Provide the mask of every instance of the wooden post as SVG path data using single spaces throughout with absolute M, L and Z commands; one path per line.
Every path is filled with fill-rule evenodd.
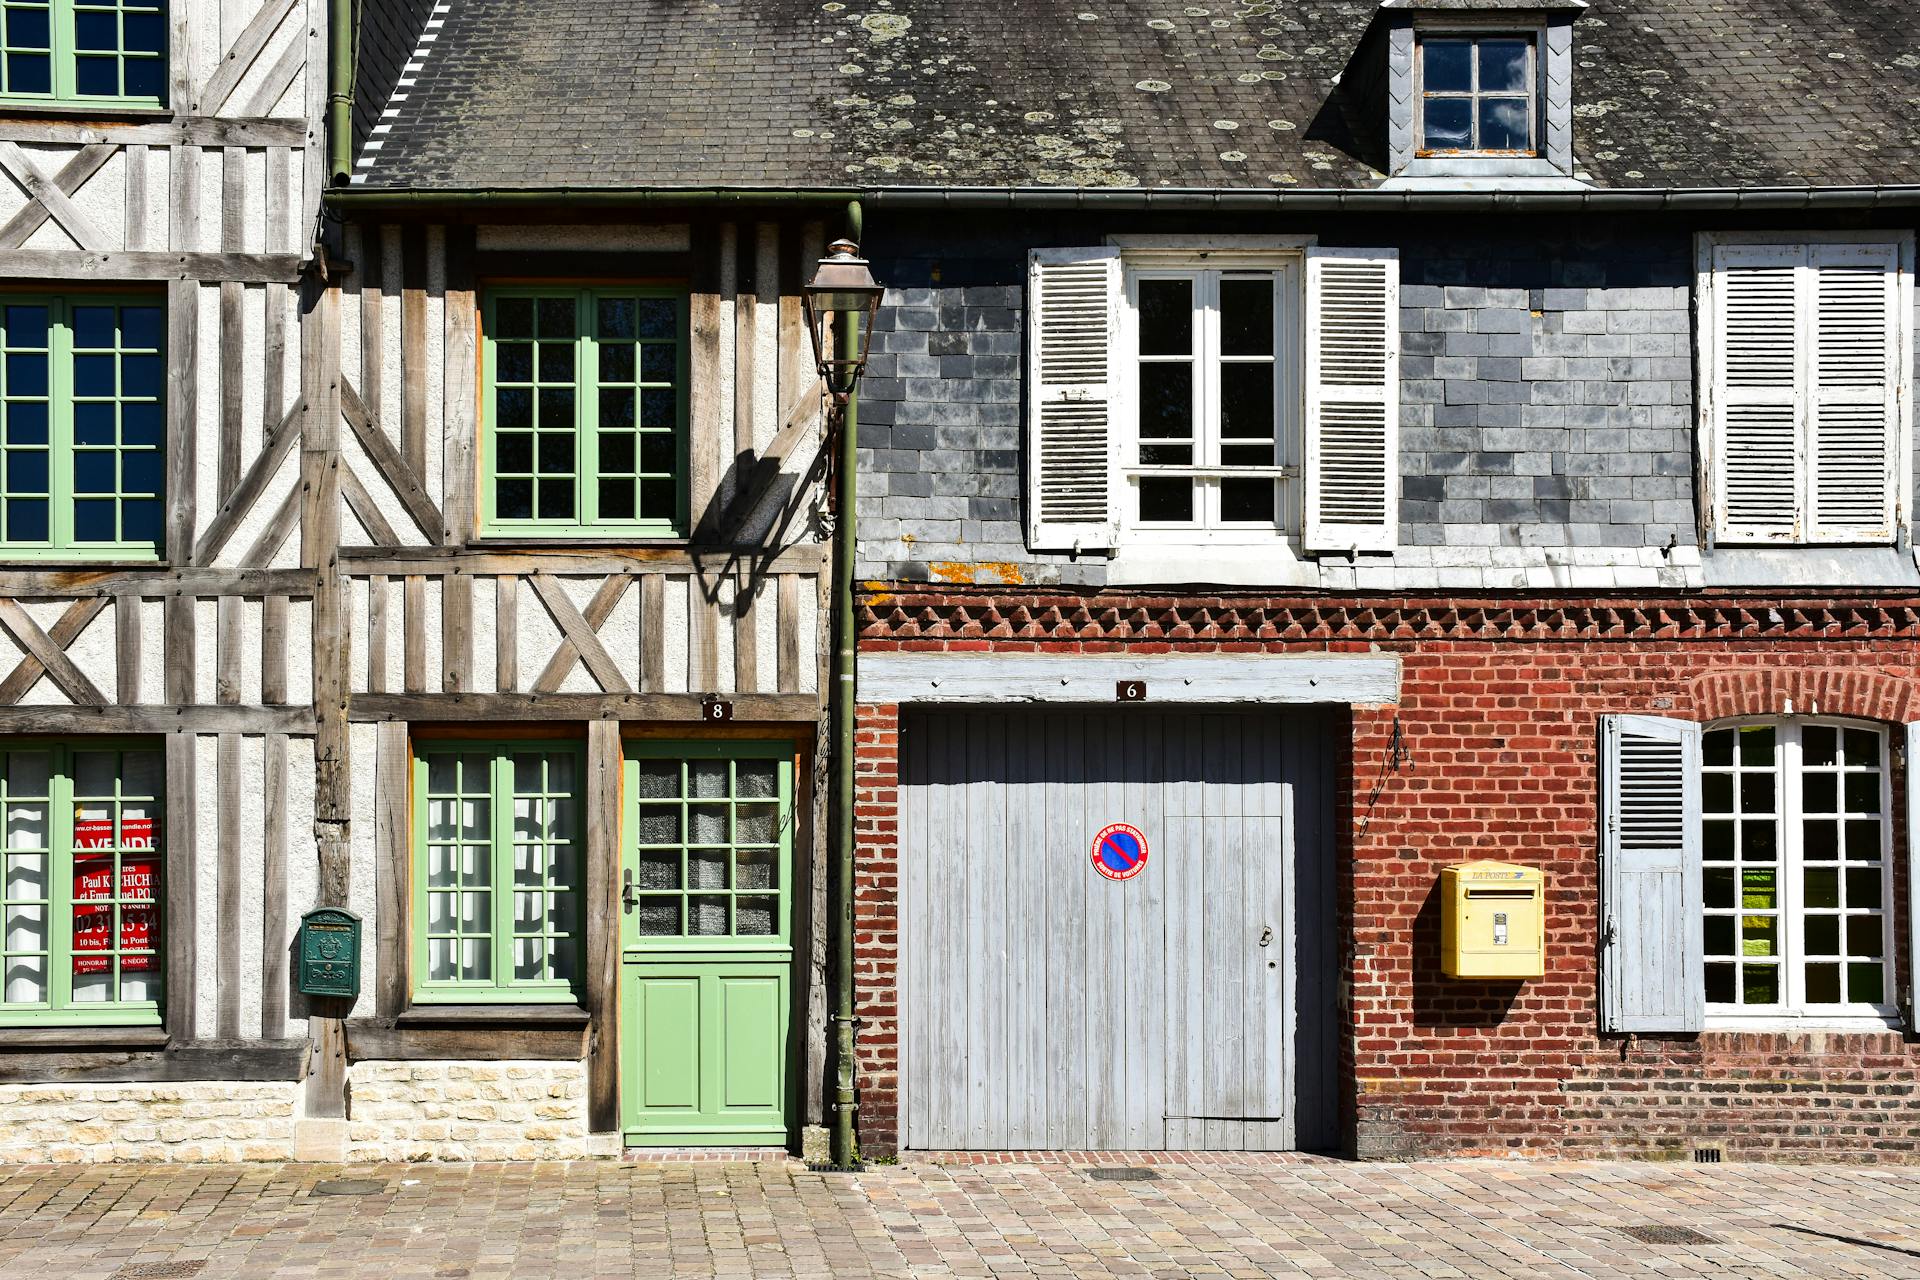
M 475 232 L 471 225 L 455 225 L 445 228 L 446 280 L 444 296 L 445 350 L 443 364 L 443 544 L 463 547 L 475 530 L 477 434 L 479 428 L 476 295 L 473 263 Z
M 347 907 L 350 871 L 351 780 L 346 695 L 349 668 L 347 604 L 338 562 L 340 487 L 339 289 L 326 281 L 308 281 L 308 308 L 301 330 L 301 377 L 305 416 L 301 438 L 301 564 L 319 572 L 313 603 L 312 683 L 316 717 L 314 834 L 319 864 L 318 903 L 324 906 Z M 310 1019 L 311 1057 L 305 1092 L 306 1114 L 314 1118 L 344 1118 L 347 1067 L 343 1001 L 330 1001 Z
M 197 917 L 196 738 L 192 733 L 168 733 L 165 742 L 166 800 L 165 804 L 166 986 L 165 1026 L 173 1040 L 183 1042 L 197 1038 L 195 973 Z
M 588 1077 L 589 1131 L 608 1132 L 620 1128 L 618 1088 L 619 1035 L 618 1028 L 618 970 L 623 903 L 621 895 L 620 800 L 622 753 L 618 722 L 611 721 L 589 722 L 586 791 L 587 920 L 585 974 L 587 1007 L 591 1020 Z
M 376 897 L 374 926 L 376 962 L 375 1013 L 380 1018 L 393 1018 L 405 1009 L 407 986 L 405 950 L 408 934 L 407 877 L 409 853 L 408 804 L 410 761 L 407 723 L 387 722 L 378 725 L 375 796 L 375 869 Z

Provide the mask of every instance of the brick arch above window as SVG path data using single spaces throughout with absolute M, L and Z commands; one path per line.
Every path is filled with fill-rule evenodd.
M 1844 717 L 1898 724 L 1920 716 L 1920 681 L 1895 671 L 1858 667 L 1771 667 L 1711 671 L 1695 678 L 1690 685 L 1690 702 L 1696 719 L 1704 723 L 1739 717 L 1784 715 Z

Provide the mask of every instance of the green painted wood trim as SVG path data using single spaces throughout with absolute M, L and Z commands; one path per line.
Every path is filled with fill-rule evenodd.
M 585 962 L 584 931 L 585 915 L 584 744 L 572 740 L 543 738 L 415 742 L 413 759 L 411 868 L 412 902 L 412 1002 L 420 1004 L 578 1004 L 582 984 L 578 975 Z M 491 980 L 433 980 L 428 977 L 428 770 L 433 758 L 449 755 L 481 756 L 487 759 L 489 811 L 489 935 Z M 572 886 L 571 928 L 576 976 L 573 980 L 524 981 L 512 978 L 514 930 L 514 797 L 513 758 L 516 754 L 565 755 L 574 760 L 573 821 L 576 872 L 580 882 Z M 541 883 L 551 887 L 550 869 Z
M 698 1145 L 785 1145 L 796 1102 L 796 1054 L 790 1036 L 793 973 L 790 962 L 685 963 L 662 958 L 622 966 L 622 1134 L 627 1146 Z M 692 993 L 695 1026 L 667 1026 L 667 1032 L 692 1032 L 692 1040 L 678 1039 L 663 1046 L 642 1043 L 649 1029 L 644 987 L 654 984 Z M 733 1021 L 726 1007 L 726 984 L 743 978 L 772 989 L 771 1016 L 764 1021 L 750 1015 L 745 1025 Z M 664 1064 L 647 1059 L 662 1047 L 680 1056 L 666 1060 L 667 1088 L 687 1090 L 695 1105 L 642 1107 L 647 1085 L 639 1073 Z M 730 1072 L 739 1067 L 750 1072 L 772 1068 L 772 1100 L 764 1106 L 744 1103 L 728 1095 Z M 745 1043 L 737 1044 L 732 1033 L 746 1030 Z
M 758 951 L 775 951 L 791 957 L 792 859 L 794 826 L 797 820 L 793 800 L 793 742 L 789 740 L 679 740 L 625 739 L 622 798 L 622 872 L 638 870 L 640 819 L 639 776 L 641 761 L 666 759 L 703 760 L 773 760 L 777 766 L 775 795 L 778 844 L 774 891 L 696 890 L 689 885 L 685 849 L 694 847 L 691 831 L 683 820 L 681 889 L 652 892 L 636 888 L 635 899 L 719 896 L 775 897 L 776 930 L 773 934 L 731 935 L 640 935 L 637 912 L 622 911 L 621 942 L 623 957 L 635 952 L 666 958 L 676 952 L 709 953 L 730 958 Z M 730 870 L 738 845 L 728 840 Z M 701 802 L 683 794 L 682 807 Z
M 483 302 L 481 426 L 481 532 L 484 537 L 519 539 L 591 536 L 683 538 L 689 526 L 688 460 L 691 388 L 689 295 L 685 289 L 659 286 L 502 286 L 487 287 Z M 665 298 L 676 302 L 676 388 L 675 513 L 672 520 L 602 518 L 599 508 L 599 348 L 595 335 L 597 302 L 612 298 Z M 500 517 L 496 511 L 498 303 L 507 298 L 557 299 L 570 297 L 575 302 L 574 375 L 574 519 Z M 635 391 L 636 473 L 640 463 L 640 395 Z M 639 379 L 639 350 L 636 345 L 636 385 Z
M 151 564 L 161 560 L 160 542 L 79 542 L 74 539 L 75 465 L 73 308 L 77 306 L 150 307 L 160 309 L 164 326 L 164 297 L 156 293 L 126 292 L 87 292 L 68 295 L 0 290 L 0 307 L 42 306 L 48 309 L 48 371 L 49 537 L 42 542 L 20 543 L 6 541 L 4 525 L 0 525 L 0 560 L 15 562 L 63 562 Z M 166 418 L 164 385 L 159 400 L 162 422 L 160 456 L 163 461 L 171 434 Z M 156 484 L 155 499 L 164 510 L 166 496 L 164 474 Z M 157 357 L 164 363 L 169 335 L 163 330 Z M 5 377 L 0 363 L 0 414 L 4 414 Z M 0 323 L 0 343 L 5 341 L 5 325 Z M 0 441 L 7 438 L 4 424 L 0 424 Z M 0 521 L 5 519 L 4 503 L 0 503 Z M 116 355 L 127 349 L 116 345 Z
M 623 1134 L 623 1145 L 634 1148 L 699 1146 L 752 1146 L 785 1147 L 789 1140 L 788 1129 L 784 1125 L 777 1128 L 729 1129 L 694 1127 L 667 1129 L 625 1130 Z
M 20 738 L 0 740 L 0 752 L 46 752 L 50 755 L 48 800 L 47 1001 L 30 1003 L 0 1003 L 0 1027 L 53 1025 L 60 1026 L 161 1026 L 166 984 L 165 851 L 162 842 L 166 828 L 164 766 L 157 770 L 156 794 L 151 803 L 154 840 L 153 932 L 149 939 L 158 990 L 152 1000 L 75 1002 L 72 993 L 74 884 L 74 758 L 80 752 L 161 751 L 154 740 L 114 736 L 75 742 Z M 116 775 L 116 795 L 122 788 Z
M 76 29 L 76 0 L 49 0 L 51 89 L 48 93 L 16 93 L 0 90 L 0 105 L 26 107 L 65 105 L 100 108 L 153 109 L 167 106 L 165 86 L 168 82 L 172 53 L 169 25 L 169 5 L 161 5 L 158 14 L 162 29 L 162 46 L 157 56 L 150 59 L 161 63 L 162 92 L 153 96 L 105 95 L 82 95 L 77 88 L 79 54 Z M 174 5 L 188 0 L 172 0 Z M 124 85 L 124 64 L 121 70 Z

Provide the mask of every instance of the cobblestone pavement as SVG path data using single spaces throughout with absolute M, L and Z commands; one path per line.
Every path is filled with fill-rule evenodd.
M 1742 1165 L 1703 1168 L 1624 1163 L 1453 1162 L 1382 1166 L 1296 1158 L 1157 1164 L 1155 1181 L 1096 1181 L 1087 1166 L 911 1163 L 856 1175 L 816 1175 L 787 1162 L 364 1166 L 37 1166 L 0 1170 L 0 1278 L 314 1277 L 393 1278 L 755 1276 L 1303 1276 L 1406 1280 L 1497 1277 L 1920 1277 L 1920 1170 Z M 1652 1227 L 1695 1233 L 1693 1242 L 1642 1243 L 1628 1232 Z

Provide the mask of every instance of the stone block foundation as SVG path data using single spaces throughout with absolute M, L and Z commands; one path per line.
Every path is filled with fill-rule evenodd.
M 586 1070 L 581 1061 L 360 1061 L 349 1067 L 349 1109 L 345 1156 L 348 1161 L 497 1161 L 569 1159 L 620 1154 L 620 1135 L 588 1132 Z
M 176 1083 L 46 1084 L 0 1086 L 0 1163 L 221 1162 L 291 1160 L 300 1086 L 291 1082 L 206 1082 Z

